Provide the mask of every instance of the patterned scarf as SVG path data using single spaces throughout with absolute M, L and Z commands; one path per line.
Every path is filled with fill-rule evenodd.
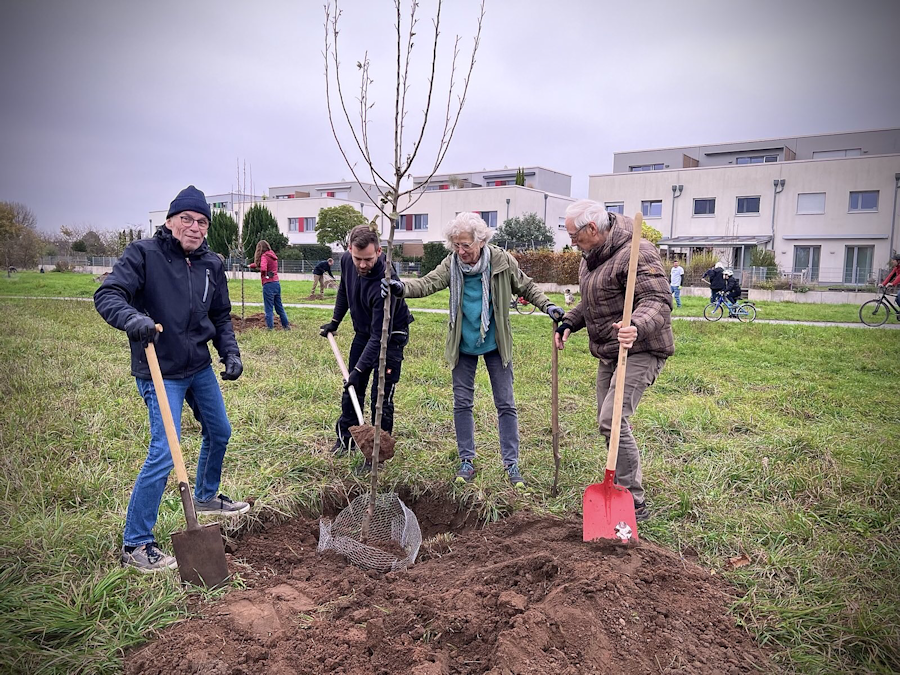
M 479 338 L 476 344 L 481 345 L 489 328 L 490 318 L 489 300 L 490 290 L 490 250 L 485 246 L 478 261 L 471 265 L 462 262 L 456 252 L 452 255 L 450 265 L 450 325 L 454 326 L 461 304 L 464 282 L 463 275 L 470 276 L 481 275 L 482 295 L 481 322 Z

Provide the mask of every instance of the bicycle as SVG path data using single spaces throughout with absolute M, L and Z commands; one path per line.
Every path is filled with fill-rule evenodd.
M 758 314 L 754 304 L 750 302 L 732 302 L 725 297 L 724 292 L 718 292 L 715 302 L 711 302 L 703 309 L 703 317 L 710 321 L 717 321 L 723 317 L 726 307 L 728 310 L 728 316 L 736 318 L 741 322 L 753 322 Z
M 511 299 L 510 304 L 510 309 L 514 308 L 519 314 L 528 315 L 533 314 L 536 308 L 533 304 L 529 303 L 523 296 L 519 296 Z
M 888 296 L 886 287 L 880 285 L 879 288 L 882 297 L 868 301 L 862 304 L 859 310 L 859 315 L 861 322 L 868 326 L 876 327 L 882 325 L 888 321 L 892 311 L 900 322 L 900 307 L 896 306 Z

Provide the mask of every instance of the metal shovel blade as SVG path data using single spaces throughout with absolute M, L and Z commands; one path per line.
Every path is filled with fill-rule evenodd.
M 171 539 L 181 578 L 184 583 L 211 588 L 217 587 L 225 583 L 229 576 L 221 531 L 218 523 L 212 523 L 196 529 L 190 529 L 173 533 Z
M 602 483 L 589 485 L 586 489 L 583 498 L 583 541 L 587 542 L 599 539 L 608 539 L 626 542 L 638 542 L 638 535 L 633 498 L 628 490 L 614 483 L 615 472 L 607 469 Z

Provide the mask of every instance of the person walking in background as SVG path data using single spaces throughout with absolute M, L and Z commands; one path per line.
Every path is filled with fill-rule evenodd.
M 162 552 L 153 534 L 166 481 L 173 465 L 159 405 L 145 353 L 146 344 L 155 342 L 159 363 L 176 430 L 180 430 L 183 404 L 185 400 L 200 423 L 202 438 L 194 487 L 196 512 L 232 516 L 249 511 L 250 505 L 218 493 L 223 463 L 231 431 L 220 387 L 212 367 L 208 344 L 211 340 L 224 365 L 223 380 L 236 380 L 244 372 L 230 316 L 231 308 L 224 266 L 205 241 L 211 215 L 204 193 L 190 185 L 171 202 L 166 221 L 152 238 L 131 242 L 94 295 L 95 308 L 108 324 L 127 333 L 131 354 L 131 372 L 148 410 L 151 436 L 147 455 L 135 483 L 126 512 L 121 564 L 149 573 L 177 567 L 176 559 Z M 165 330 L 158 334 L 155 323 L 160 323 Z
M 702 275 L 701 279 L 709 283 L 711 291 L 710 302 L 715 302 L 716 295 L 725 288 L 725 283 L 723 275 L 724 266 L 722 262 L 717 262 L 714 267 L 708 270 Z
M 680 294 L 683 277 L 685 272 L 679 261 L 676 258 L 670 272 L 670 288 L 674 298 L 677 308 L 681 308 Z
M 601 203 L 584 199 L 570 204 L 566 210 L 565 226 L 573 245 L 577 245 L 584 257 L 579 268 L 580 303 L 565 315 L 554 337 L 556 347 L 561 350 L 573 332 L 587 327 L 590 352 L 599 360 L 596 382 L 599 430 L 609 444 L 620 345 L 628 350 L 618 459 L 616 467 L 616 483 L 630 491 L 634 501 L 636 520 L 640 522 L 649 518 L 642 478 L 640 451 L 628 422 L 646 389 L 655 382 L 668 357 L 674 353 L 674 340 L 671 324 L 672 297 L 656 246 L 644 239 L 640 242 L 631 325 L 623 328 L 621 324 L 625 301 L 625 289 L 622 282 L 628 275 L 631 241 L 634 224 L 630 217 L 607 212 Z
M 334 282 L 335 278 L 331 269 L 334 263 L 333 258 L 328 258 L 327 260 L 318 262 L 313 271 L 313 285 L 311 293 L 311 296 L 316 294 L 316 287 L 318 286 L 323 295 L 325 290 L 324 281 L 324 275 L 328 274 Z
M 497 417 L 502 462 L 512 486 L 524 490 L 526 483 L 519 470 L 519 428 L 513 389 L 512 344 L 508 298 L 521 296 L 556 320 L 560 320 L 565 312 L 550 302 L 533 281 L 520 270 L 516 259 L 505 250 L 487 244 L 493 233 L 477 214 L 462 212 L 451 221 L 444 232 L 451 253 L 437 267 L 420 279 L 383 281 L 383 293 L 406 298 L 424 297 L 450 287 L 450 319 L 444 355 L 451 366 L 454 403 L 454 421 L 460 464 L 455 480 L 460 483 L 473 481 L 475 477 L 474 399 L 476 367 L 481 355 L 488 371 Z
M 278 258 L 266 240 L 260 240 L 256 247 L 254 261 L 249 267 L 260 271 L 261 277 L 266 325 L 269 330 L 274 329 L 274 312 L 277 312 L 283 329 L 290 330 L 289 321 L 282 303 L 280 282 L 278 275 Z

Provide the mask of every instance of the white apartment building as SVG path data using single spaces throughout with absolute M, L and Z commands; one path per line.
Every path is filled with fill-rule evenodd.
M 616 153 L 611 174 L 589 176 L 589 197 L 605 204 L 608 210 L 629 214 L 641 212 L 648 224 L 663 232 L 660 248 L 683 259 L 703 250 L 713 250 L 728 264 L 740 269 L 750 267 L 750 251 L 757 246 L 773 251 L 780 269 L 803 280 L 825 284 L 870 284 L 899 245 L 897 233 L 897 194 L 900 187 L 900 129 L 880 130 Z

